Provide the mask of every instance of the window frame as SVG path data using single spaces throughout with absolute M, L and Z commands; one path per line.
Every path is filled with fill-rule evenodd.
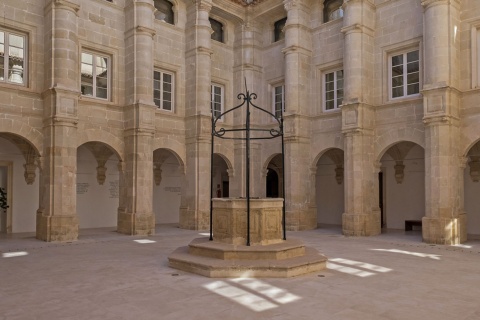
M 29 39 L 28 34 L 20 32 L 14 31 L 4 28 L 0 28 L 0 32 L 3 32 L 4 36 L 4 50 L 3 75 L 0 74 L 0 83 L 8 84 L 17 86 L 28 87 L 28 43 Z M 10 68 L 9 64 L 10 60 L 10 35 L 16 36 L 22 38 L 23 38 L 23 61 L 22 78 L 22 82 L 10 81 Z
M 404 50 L 392 52 L 388 54 L 387 68 L 388 66 L 388 99 L 393 101 L 396 100 L 415 97 L 418 97 L 420 94 L 422 83 L 421 62 L 422 64 L 421 55 L 421 51 L 419 47 L 415 48 L 409 48 Z M 418 63 L 418 68 L 416 72 L 418 73 L 418 92 L 408 94 L 408 74 L 408 61 L 407 57 L 409 53 L 415 52 L 416 51 L 418 55 L 418 60 L 415 61 Z M 401 96 L 393 97 L 393 70 L 392 59 L 398 56 L 402 56 L 402 84 L 403 92 Z
M 216 114 L 220 113 L 220 114 L 224 112 L 225 100 L 225 86 L 221 84 L 212 82 L 210 87 L 211 89 L 211 104 L 210 108 L 211 112 L 213 112 L 214 117 L 216 117 Z M 220 88 L 221 92 L 220 93 L 220 110 L 215 109 L 214 106 L 214 97 L 215 93 L 214 89 L 215 87 Z M 220 117 L 218 121 L 223 121 L 224 119 L 223 120 L 224 116 Z
M 155 68 L 153 72 L 153 101 L 156 106 L 158 110 L 169 112 L 175 112 L 175 73 L 173 72 L 158 68 Z M 170 102 L 171 104 L 170 109 L 165 109 L 164 104 L 165 101 L 163 96 L 164 92 L 164 75 L 171 75 L 171 98 Z M 158 90 L 155 89 L 155 81 L 156 83 L 155 74 L 156 72 L 160 73 L 161 80 L 159 81 L 160 85 Z M 155 91 L 160 91 L 160 96 L 159 100 L 160 105 L 157 104 L 155 100 Z
M 284 83 L 277 83 L 272 85 L 271 84 L 272 92 L 272 112 L 277 118 L 285 113 L 285 87 Z M 278 95 L 277 94 L 276 90 L 277 88 L 281 88 L 282 92 L 281 93 L 281 109 L 277 111 L 277 101 L 276 99 Z M 277 112 L 281 112 L 280 111 L 282 112 L 278 115 L 277 116 Z
M 81 96 L 89 98 L 102 100 L 106 101 L 110 101 L 112 96 L 111 92 L 112 88 L 112 56 L 108 54 L 104 53 L 99 53 L 94 51 L 86 50 L 81 50 L 80 55 L 80 86 Z M 92 56 L 92 61 L 96 60 L 97 57 L 102 58 L 107 58 L 107 67 L 106 65 L 107 73 L 107 88 L 106 86 L 107 94 L 106 98 L 101 97 L 97 97 L 97 84 L 96 86 L 97 78 L 97 74 L 96 72 L 97 66 L 92 62 L 92 95 L 84 94 L 82 91 L 82 70 L 83 58 L 83 54 L 88 54 Z
M 341 67 L 326 71 L 322 73 L 322 108 L 324 112 L 330 112 L 340 110 L 340 106 L 343 104 L 343 95 L 342 98 L 342 104 L 338 105 L 338 92 L 340 89 L 344 92 L 344 80 L 345 78 L 344 73 L 344 69 Z M 334 100 L 333 98 L 334 105 L 332 109 L 327 109 L 327 76 L 333 73 L 334 78 L 333 82 L 334 86 L 333 93 L 334 91 Z M 338 77 L 337 73 L 342 70 L 342 88 L 338 89 Z

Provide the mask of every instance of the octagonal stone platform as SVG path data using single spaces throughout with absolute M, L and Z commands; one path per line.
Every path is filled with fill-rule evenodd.
M 247 218 L 246 199 L 213 199 L 213 242 L 206 238 L 193 239 L 188 246 L 177 248 L 169 257 L 169 265 L 173 268 L 213 278 L 246 277 L 291 277 L 318 271 L 325 269 L 327 258 L 312 248 L 305 247 L 302 241 L 294 239 L 283 240 L 282 217 L 283 199 L 252 199 L 250 205 L 250 246 L 246 246 L 247 224 Z

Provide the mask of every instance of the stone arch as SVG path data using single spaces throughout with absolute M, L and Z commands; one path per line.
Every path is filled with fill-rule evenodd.
M 425 150 L 425 137 L 424 130 L 414 127 L 403 127 L 389 130 L 382 133 L 376 138 L 375 144 L 375 148 L 376 156 L 375 158 L 377 162 L 382 158 L 384 154 L 389 148 L 397 143 L 404 141 L 412 142 L 420 146 Z
M 175 140 L 165 137 L 155 137 L 153 144 L 153 150 L 161 149 L 165 149 L 173 153 L 181 165 L 185 168 L 186 158 L 186 154 L 185 145 Z
M 328 152 L 332 150 L 342 150 L 340 151 L 344 152 L 344 150 L 340 148 L 336 147 L 329 147 L 319 152 L 315 158 L 313 160 L 311 164 L 311 168 L 316 168 L 317 165 L 319 160 Z
M 123 161 L 124 157 L 124 142 L 120 139 L 114 135 L 109 132 L 106 132 L 102 130 L 96 129 L 88 129 L 84 131 L 79 130 L 77 141 L 77 148 L 89 142 L 98 142 L 102 143 L 110 148 L 118 157 L 119 161 Z
M 179 166 L 183 168 L 182 171 L 186 170 L 185 169 L 185 164 L 183 160 L 180 156 L 176 151 L 169 148 L 161 147 L 153 150 L 154 152 L 158 150 L 164 150 L 171 153 L 177 160 L 179 165 Z
M 377 150 L 381 150 L 377 153 L 377 155 L 375 159 L 375 163 L 379 163 L 387 151 L 394 146 L 403 142 L 412 143 L 421 147 L 425 150 L 425 146 L 423 143 L 423 139 L 420 144 L 418 140 L 417 141 L 408 139 L 404 139 L 400 140 L 388 141 L 390 143 L 381 146 L 381 149 L 377 149 Z
M 233 149 L 230 148 L 221 143 L 215 143 L 214 148 L 214 154 L 217 154 L 221 156 L 225 161 L 226 162 L 229 169 L 233 169 L 233 161 L 230 159 L 234 159 L 234 154 Z
M 40 156 L 43 154 L 43 135 L 40 131 L 33 127 L 32 127 L 25 123 L 17 120 L 11 119 L 0 119 L 0 133 L 9 133 L 15 135 L 24 139 L 30 143 L 31 145 Z
M 281 153 L 275 153 L 273 154 L 272 154 L 268 157 L 267 158 L 263 165 L 262 170 L 262 171 L 267 169 L 268 167 L 268 166 L 272 160 L 273 159 L 277 156 L 281 155 Z

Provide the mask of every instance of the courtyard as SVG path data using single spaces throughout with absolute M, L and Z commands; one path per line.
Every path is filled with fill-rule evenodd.
M 34 239 L 34 234 L 2 235 L 0 239 L 0 270 L 1 278 L 0 301 L 1 319 L 142 319 L 344 319 L 352 320 L 401 319 L 480 319 L 480 274 L 478 270 L 480 263 L 480 241 L 472 241 L 456 246 L 432 245 L 421 243 L 421 231 L 390 231 L 374 237 L 344 237 L 339 228 L 331 227 L 299 232 L 288 232 L 287 236 L 301 239 L 309 246 L 314 247 L 329 258 L 328 269 L 301 277 L 282 279 L 265 278 L 261 279 L 238 278 L 228 279 L 211 279 L 169 268 L 167 256 L 177 247 L 187 245 L 192 239 L 207 235 L 198 231 L 180 229 L 173 225 L 157 225 L 155 236 L 127 236 L 116 233 L 114 228 L 80 230 L 79 240 L 71 243 L 48 243 Z

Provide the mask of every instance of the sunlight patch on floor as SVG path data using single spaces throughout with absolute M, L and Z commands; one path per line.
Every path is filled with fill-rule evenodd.
M 415 256 L 419 257 L 428 258 L 435 260 L 440 260 L 441 255 L 432 254 L 428 254 L 424 253 L 407 251 L 403 250 L 393 249 L 372 249 L 370 250 L 376 251 L 389 252 L 394 253 L 398 253 L 402 254 Z
M 145 239 L 139 239 L 137 240 L 132 240 L 135 242 L 142 244 L 156 243 L 156 241 Z
M 360 277 L 367 277 L 375 275 L 378 273 L 384 273 L 392 271 L 392 269 L 368 263 L 357 261 L 341 258 L 330 258 L 327 263 L 327 268 L 333 270 L 352 275 Z
M 24 256 L 28 255 L 28 252 L 24 251 L 20 251 L 18 252 L 10 252 L 2 253 L 2 257 L 4 258 L 8 258 L 15 257 Z
M 272 309 L 288 303 L 300 300 L 302 298 L 282 289 L 271 285 L 258 279 L 246 278 L 237 278 L 224 281 L 215 281 L 202 286 L 205 288 L 215 293 L 238 303 L 256 312 L 260 312 Z

